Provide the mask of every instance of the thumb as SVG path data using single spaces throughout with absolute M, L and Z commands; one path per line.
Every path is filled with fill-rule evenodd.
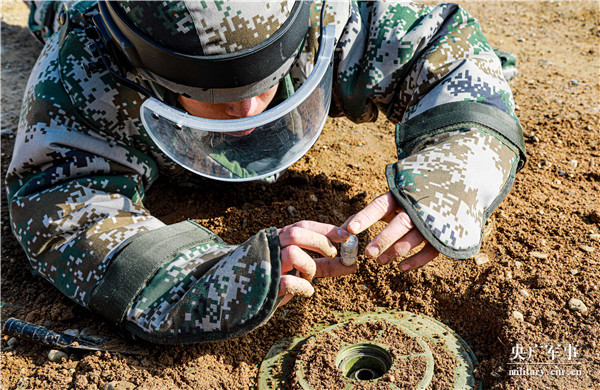
M 280 279 L 279 296 L 286 295 L 296 295 L 306 297 L 311 297 L 314 293 L 314 288 L 309 281 L 292 275 L 282 275 Z

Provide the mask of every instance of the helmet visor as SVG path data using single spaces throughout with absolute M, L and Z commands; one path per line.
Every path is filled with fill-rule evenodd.
M 333 26 L 323 26 L 320 46 L 315 66 L 309 77 L 295 93 L 283 102 L 258 115 L 244 118 L 227 120 L 214 120 L 194 116 L 170 106 L 154 98 L 147 99 L 141 106 L 141 118 L 144 126 L 153 140 L 162 151 L 180 165 L 198 174 L 209 178 L 226 181 L 246 181 L 262 179 L 273 175 L 285 169 L 302 157 L 314 144 L 321 132 L 328 114 L 331 97 L 332 75 L 332 60 L 335 40 Z

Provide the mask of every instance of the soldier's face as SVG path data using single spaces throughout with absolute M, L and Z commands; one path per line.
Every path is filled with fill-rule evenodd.
M 242 118 L 256 115 L 264 111 L 273 99 L 278 89 L 278 84 L 272 88 L 261 94 L 252 98 L 240 101 L 224 103 L 209 103 L 191 99 L 180 95 L 178 100 L 185 110 L 192 115 L 209 119 L 231 119 Z
M 259 95 L 246 100 L 224 103 L 209 103 L 191 99 L 180 95 L 178 100 L 185 110 L 192 115 L 204 118 L 222 120 L 242 118 L 256 115 L 262 113 L 272 101 L 278 89 L 278 85 L 275 85 L 274 87 Z M 243 131 L 228 133 L 230 135 L 239 136 L 243 136 L 251 133 L 253 129 Z

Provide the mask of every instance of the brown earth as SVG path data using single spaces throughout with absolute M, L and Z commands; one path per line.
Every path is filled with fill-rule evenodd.
M 518 175 L 512 192 L 493 214 L 494 229 L 481 248 L 490 261 L 478 266 L 473 260 L 457 261 L 442 256 L 420 270 L 403 274 L 396 264 L 381 266 L 360 256 L 358 272 L 351 276 L 315 282 L 316 292 L 312 298 L 297 298 L 277 312 L 267 325 L 246 336 L 225 342 L 177 347 L 146 346 L 147 357 L 105 352 L 90 353 L 70 352 L 67 359 L 59 363 L 47 361 L 49 348 L 22 341 L 8 347 L 6 334 L 1 339 L 1 389 L 101 389 L 110 381 L 128 381 L 140 389 L 227 389 L 255 387 L 259 365 L 272 344 L 286 336 L 306 334 L 314 323 L 331 321 L 331 310 L 366 312 L 379 306 L 425 314 L 444 322 L 466 340 L 480 361 L 475 373 L 486 389 L 600 389 L 600 185 L 599 70 L 600 12 L 598 2 L 563 1 L 559 2 L 462 2 L 480 21 L 491 44 L 518 55 L 519 76 L 511 83 L 526 137 L 529 161 Z M 266 226 L 283 226 L 303 218 L 339 223 L 386 189 L 383 167 L 394 160 L 393 127 L 382 120 L 374 124 L 355 125 L 344 119 L 329 120 L 319 141 L 305 157 L 291 167 L 289 175 L 275 185 L 208 183 L 200 194 L 177 189 L 162 181 L 149 191 L 146 206 L 167 224 L 195 217 L 230 243 L 238 243 Z M 6 197 L 2 190 L 2 319 L 17 317 L 55 330 L 82 329 L 104 336 L 119 335 L 118 330 L 59 294 L 48 282 L 30 272 L 26 258 L 9 230 Z M 22 2 L 2 1 L 2 176 L 10 160 L 19 113 L 20 101 L 29 73 L 41 48 L 26 30 L 27 11 Z M 587 308 L 586 314 L 568 308 L 572 297 L 581 300 Z M 380 225 L 359 236 L 363 246 L 381 229 Z M 296 209 L 293 217 L 287 210 L 289 205 Z M 518 362 L 549 364 L 513 365 Z M 513 314 L 516 310 L 522 314 L 522 320 Z M 310 201 L 314 193 L 319 202 Z

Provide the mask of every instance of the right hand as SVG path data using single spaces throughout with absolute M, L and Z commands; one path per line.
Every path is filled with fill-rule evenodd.
M 342 265 L 340 257 L 336 257 L 337 251 L 332 242 L 340 243 L 345 241 L 350 236 L 347 231 L 333 225 L 310 221 L 301 221 L 285 227 L 278 230 L 281 249 L 281 276 L 278 296 L 284 296 L 280 306 L 285 304 L 295 295 L 310 297 L 314 292 L 314 288 L 311 283 L 314 277 L 328 277 L 341 276 L 353 273 L 357 268 L 356 264 L 349 266 Z M 322 254 L 327 257 L 314 259 L 304 250 L 308 250 Z M 296 275 L 286 274 L 294 269 L 298 271 Z

